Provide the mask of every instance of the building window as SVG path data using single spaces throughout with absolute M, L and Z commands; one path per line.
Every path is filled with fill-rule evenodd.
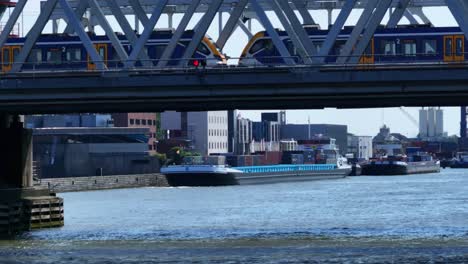
M 136 121 L 136 125 L 140 125 L 141 124 L 141 120 L 139 119 L 134 120 Z
M 152 122 L 152 120 L 148 120 L 147 122 L 149 126 L 150 124 L 150 126 L 154 125 Z
M 142 125 L 146 125 L 147 124 L 146 119 L 142 119 Z
M 153 150 L 153 146 L 152 145 L 148 145 L 148 149 L 151 150 Z

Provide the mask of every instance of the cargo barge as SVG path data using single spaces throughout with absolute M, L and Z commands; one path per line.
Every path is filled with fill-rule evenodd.
M 374 176 L 385 175 L 402 175 L 417 174 L 432 173 L 436 173 L 440 172 L 440 161 L 434 161 L 430 155 L 422 155 L 420 154 L 409 157 L 390 157 L 385 159 L 379 160 L 373 160 L 367 163 L 362 165 L 362 175 L 370 175 Z
M 178 187 L 179 186 L 220 186 L 237 185 L 266 184 L 286 182 L 309 181 L 315 180 L 336 179 L 347 177 L 351 172 L 351 166 L 334 164 L 315 164 L 313 165 L 285 165 L 263 166 L 237 167 L 233 168 L 222 165 L 187 165 L 171 166 L 161 169 L 161 173 L 165 175 L 170 186 Z

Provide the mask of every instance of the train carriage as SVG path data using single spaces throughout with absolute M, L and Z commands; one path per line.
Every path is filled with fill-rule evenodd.
M 40 36 L 23 66 L 23 70 L 48 70 L 52 69 L 69 70 L 95 70 L 96 67 L 83 45 L 79 37 L 62 34 L 46 34 Z M 116 69 L 124 67 L 119 57 L 110 40 L 105 36 L 99 36 L 90 33 L 89 36 L 102 60 L 106 64 L 109 69 Z M 214 66 L 220 64 L 226 64 L 225 58 L 209 37 L 204 37 L 190 61 L 184 63 L 192 63 L 195 61 L 205 61 L 208 66 Z M 144 48 L 147 53 L 152 65 L 157 65 L 165 49 L 168 45 L 173 33 L 170 29 L 162 31 L 154 31 Z M 1 52 L 2 71 L 6 72 L 10 71 L 15 60 L 24 45 L 25 38 L 9 38 L 6 44 L 2 47 Z M 182 58 L 185 51 L 186 47 L 191 40 L 193 35 L 193 31 L 186 31 L 179 42 L 174 51 L 171 58 L 168 62 L 168 66 L 177 66 Z M 130 54 L 132 50 L 131 45 L 124 35 L 118 35 L 122 45 L 126 52 Z M 137 61 L 137 66 L 141 65 L 141 61 Z
M 428 25 L 422 25 L 414 26 L 400 26 L 394 29 L 390 29 L 382 27 L 376 31 L 369 45 L 360 60 L 361 64 L 392 63 L 429 62 L 444 62 L 449 63 L 465 61 L 466 59 L 467 47 L 465 47 L 465 37 L 460 28 L 452 27 L 432 27 Z M 277 50 L 267 32 L 258 32 L 250 41 L 244 49 L 240 61 L 240 65 L 280 65 L 286 63 Z M 331 64 L 335 63 L 352 31 L 353 27 L 345 27 L 339 35 L 329 55 L 324 62 Z M 328 34 L 328 30 L 321 30 L 316 27 L 304 27 L 316 50 L 319 51 Z M 279 36 L 296 62 L 301 63 L 300 58 L 286 32 L 278 30 Z

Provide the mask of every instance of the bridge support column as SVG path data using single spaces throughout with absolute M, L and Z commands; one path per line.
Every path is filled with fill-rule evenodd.
M 32 131 L 23 128 L 18 116 L 1 115 L 0 120 L 0 144 L 2 147 L 0 150 L 0 187 L 5 188 L 28 188 L 33 186 L 32 167 Z
M 0 114 L 0 223 L 0 236 L 11 235 L 23 231 L 39 228 L 58 227 L 64 225 L 63 204 L 63 199 L 57 197 L 46 188 L 34 187 L 33 181 L 32 164 L 32 131 L 24 128 L 19 116 L 15 116 L 4 114 Z

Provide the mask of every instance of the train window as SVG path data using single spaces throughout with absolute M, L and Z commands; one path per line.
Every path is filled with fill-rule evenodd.
M 4 65 L 9 65 L 10 63 L 10 49 L 6 48 L 4 49 L 3 50 L 2 64 Z
M 463 56 L 464 50 L 463 52 L 464 47 L 463 42 L 463 38 L 456 38 L 455 41 L 455 56 Z
M 52 63 L 61 64 L 62 62 L 62 50 L 60 49 L 52 49 L 48 51 L 47 52 L 47 62 Z
M 210 55 L 211 52 L 210 51 L 207 46 L 203 43 L 200 43 L 200 44 L 197 49 L 197 51 L 205 55 Z
M 381 44 L 382 50 L 382 54 L 386 55 L 387 56 L 395 56 L 396 54 L 396 45 L 395 41 L 391 40 L 382 40 Z
M 67 62 L 77 62 L 81 61 L 81 49 L 77 48 L 68 48 L 66 54 L 66 58 Z
M 256 53 L 265 47 L 265 43 L 266 41 L 265 39 L 261 39 L 261 40 L 256 41 L 252 46 L 249 52 L 251 53 L 249 54 L 254 54 Z
M 14 48 L 13 51 L 13 60 L 15 60 L 18 56 L 20 52 L 20 49 L 18 48 Z
M 445 41 L 445 52 L 444 50 L 445 56 L 453 56 L 453 52 L 452 54 L 453 48 L 453 39 L 451 38 L 446 38 Z
M 274 50 L 274 46 L 272 40 L 270 39 L 266 39 L 265 42 L 265 48 L 268 52 L 272 52 Z
M 28 57 L 27 62 L 30 63 L 35 63 L 42 62 L 42 50 L 40 49 L 32 49 Z
M 417 46 L 415 41 L 413 40 L 406 40 L 404 41 L 403 42 L 403 54 L 406 56 L 416 56 L 417 50 Z
M 424 54 L 429 55 L 435 55 L 437 50 L 437 41 L 435 40 L 424 40 L 422 41 L 423 49 Z

